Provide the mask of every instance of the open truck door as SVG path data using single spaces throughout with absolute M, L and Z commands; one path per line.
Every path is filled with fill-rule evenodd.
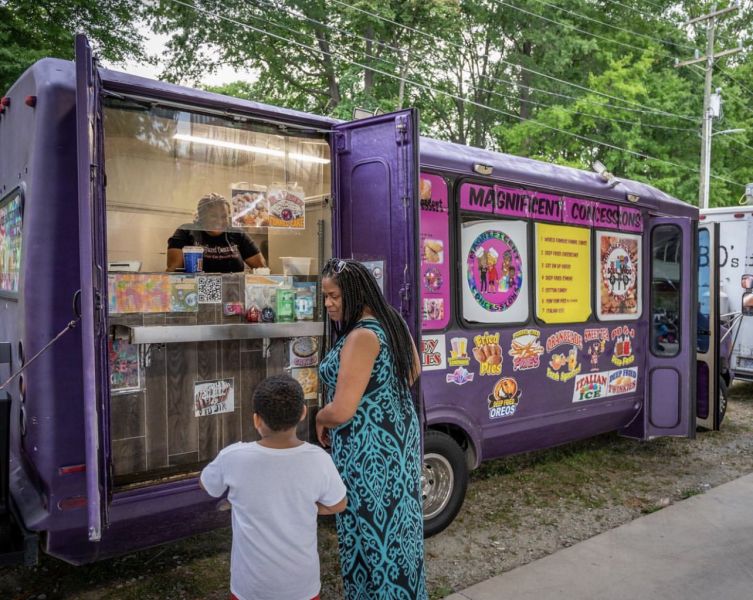
M 418 285 L 418 173 L 419 169 L 418 148 L 418 112 L 414 109 L 402 111 L 342 124 L 334 127 L 333 150 L 335 175 L 334 183 L 333 249 L 336 256 L 369 262 L 371 267 L 382 269 L 383 292 L 389 303 L 399 311 L 407 323 L 414 338 L 418 341 L 420 312 L 418 302 L 420 295 Z
M 697 425 L 710 430 L 718 430 L 726 412 L 727 395 L 726 382 L 722 376 L 722 363 L 720 351 L 720 343 L 723 334 L 720 323 L 719 289 L 720 283 L 719 254 L 719 223 L 709 222 L 698 226 L 698 296 L 696 380 L 697 388 L 696 419 Z
M 110 493 L 109 476 L 109 419 L 108 415 L 109 381 L 107 374 L 107 338 L 106 334 L 107 280 L 105 242 L 104 201 L 103 131 L 99 77 L 90 45 L 85 35 L 77 35 L 75 43 L 76 83 L 76 110 L 78 210 L 80 270 L 80 306 L 81 326 L 85 453 L 88 523 L 88 537 L 90 541 L 99 541 L 107 521 L 107 511 Z
M 698 309 L 696 294 L 696 227 L 690 218 L 664 218 L 654 217 L 649 219 L 650 260 L 647 266 L 651 286 L 649 291 L 650 331 L 645 386 L 646 408 L 643 412 L 642 437 L 646 439 L 662 436 L 695 437 L 696 361 L 696 334 Z

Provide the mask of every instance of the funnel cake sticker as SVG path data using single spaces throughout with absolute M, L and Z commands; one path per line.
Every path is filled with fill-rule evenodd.
M 517 381 L 514 378 L 506 377 L 499 380 L 495 385 L 492 392 L 488 397 L 488 406 L 490 419 L 500 418 L 514 415 L 518 406 L 521 394 Z
M 544 347 L 539 343 L 540 334 L 539 330 L 525 329 L 513 333 L 512 338 L 511 346 L 507 354 L 512 357 L 513 371 L 520 371 L 534 369 L 540 367 L 540 357 L 544 352 Z

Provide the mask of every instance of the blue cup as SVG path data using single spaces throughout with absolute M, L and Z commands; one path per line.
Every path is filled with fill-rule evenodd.
M 183 246 L 184 266 L 185 272 L 191 273 L 202 272 L 203 263 L 203 247 L 199 246 Z

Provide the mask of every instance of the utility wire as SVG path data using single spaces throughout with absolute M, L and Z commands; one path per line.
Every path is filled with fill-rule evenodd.
M 642 52 L 646 52 L 648 49 L 644 47 L 640 47 L 603 36 L 581 29 L 573 25 L 552 19 L 507 2 L 503 0 L 491 0 L 497 4 L 505 6 L 530 16 L 537 18 L 564 28 L 573 30 L 583 34 L 606 42 Z M 657 53 L 667 58 L 673 59 L 676 57 L 664 51 L 658 51 Z
M 606 0 L 606 1 L 620 6 L 628 9 L 634 11 L 642 16 L 662 21 L 675 27 L 679 26 L 677 22 L 673 22 L 667 19 L 659 19 L 656 15 L 642 11 L 642 10 L 615 0 Z M 665 8 L 655 3 L 649 3 L 664 11 Z
M 181 5 L 202 14 L 222 20 L 299 47 L 334 58 L 338 58 L 334 53 L 310 46 L 299 41 L 290 39 L 229 17 L 196 6 L 180 0 L 169 0 L 175 4 Z M 355 66 L 377 72 L 385 76 L 396 79 L 420 88 L 444 95 L 450 98 L 516 119 L 526 121 L 520 116 L 473 101 L 461 96 L 420 83 L 358 63 L 343 57 L 338 57 L 343 61 Z M 563 134 L 589 143 L 626 153 L 644 159 L 665 164 L 688 171 L 695 172 L 694 168 L 683 165 L 624 148 L 554 127 L 540 122 L 530 120 L 526 123 Z M 711 177 L 744 188 L 744 185 L 712 174 Z
M 575 11 L 570 10 L 561 6 L 547 2 L 544 0 L 532 0 L 549 7 L 598 24 L 610 28 L 626 33 L 636 37 L 647 39 L 653 42 L 660 42 L 664 44 L 671 45 L 680 48 L 695 50 L 696 48 L 690 45 L 677 43 L 672 41 L 659 38 L 626 29 Z
M 689 132 L 697 130 L 690 128 L 685 128 L 639 122 L 578 111 L 561 105 L 545 103 L 529 99 L 524 99 L 517 96 L 483 88 L 469 83 L 469 87 L 480 92 L 502 98 L 515 100 L 520 102 L 542 107 L 560 107 L 566 112 L 571 114 L 640 127 Z M 301 14 L 291 9 L 279 7 L 269 0 L 255 0 L 255 2 L 263 4 L 277 10 L 284 10 L 288 14 L 300 20 L 305 20 L 335 32 L 364 41 L 375 41 L 350 31 L 338 28 Z M 296 34 L 300 32 L 292 28 L 260 16 L 248 15 L 252 18 L 286 30 Z M 364 51 L 364 56 L 384 63 L 399 70 L 401 65 L 382 57 L 378 57 Z M 398 53 L 404 52 L 403 50 L 382 42 L 386 47 Z M 464 69 L 461 74 L 471 76 Z M 502 83 L 515 84 L 509 80 Z M 486 76 L 478 75 L 485 78 Z
M 603 97 L 649 110 L 655 114 L 687 120 L 693 122 L 697 122 L 698 118 L 671 113 L 650 107 L 635 101 L 629 100 L 608 94 L 565 80 L 523 66 L 500 58 L 498 62 L 571 87 Z M 350 9 L 413 32 L 437 42 L 458 48 L 461 52 L 465 50 L 460 44 L 429 34 L 406 25 L 401 24 L 387 18 L 361 8 L 349 4 L 340 0 L 329 0 L 332 2 Z

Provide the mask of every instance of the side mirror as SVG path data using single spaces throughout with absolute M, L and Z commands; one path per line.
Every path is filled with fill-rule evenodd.
M 741 287 L 747 290 L 753 290 L 753 274 L 746 274 L 741 277 Z
M 741 312 L 743 316 L 753 316 L 753 291 L 746 291 L 743 295 L 742 299 L 742 303 Z

